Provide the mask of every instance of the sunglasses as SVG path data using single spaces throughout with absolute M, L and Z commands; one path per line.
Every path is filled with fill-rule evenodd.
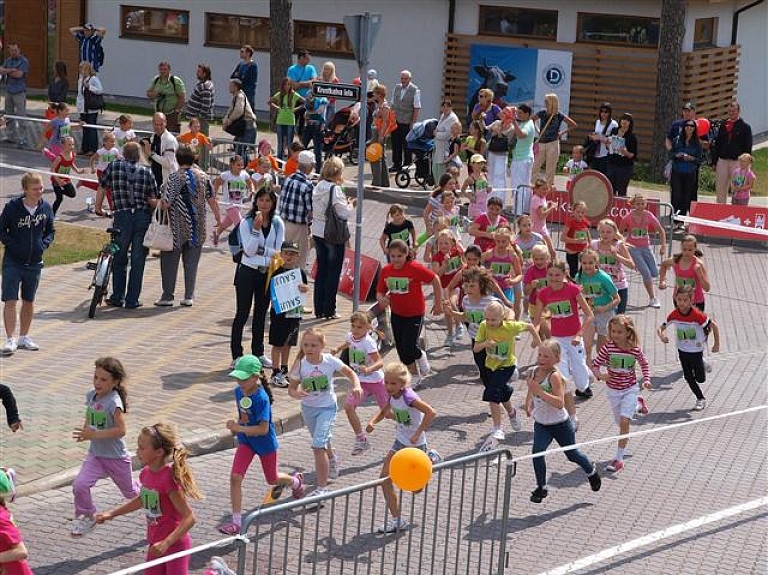
M 685 127 L 688 128 L 695 128 L 698 127 L 694 124 L 686 124 Z

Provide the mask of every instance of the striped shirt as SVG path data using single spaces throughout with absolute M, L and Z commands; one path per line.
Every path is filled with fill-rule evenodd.
M 85 61 L 90 62 L 93 68 L 94 72 L 98 72 L 100 68 L 100 64 L 96 58 L 97 50 L 103 39 L 101 35 L 94 32 L 90 37 L 86 37 L 84 33 L 80 30 L 75 36 L 79 43 L 79 62 Z
M 628 349 L 621 348 L 611 341 L 607 341 L 600 350 L 597 356 L 593 361 L 593 370 L 597 371 L 602 366 L 607 366 L 609 378 L 606 386 L 615 390 L 625 390 L 637 385 L 636 370 L 637 362 L 641 367 L 643 383 L 650 383 L 650 373 L 649 364 L 643 350 L 638 346 Z
M 214 85 L 211 79 L 203 82 L 198 82 L 187 102 L 186 109 L 186 115 L 187 119 L 198 118 L 202 120 L 212 120 L 214 116 L 214 102 L 215 94 Z

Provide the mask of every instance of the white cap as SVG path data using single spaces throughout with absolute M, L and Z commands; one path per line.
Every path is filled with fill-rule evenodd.
M 298 164 L 306 166 L 313 166 L 315 163 L 315 156 L 313 152 L 306 150 L 304 150 L 299 153 L 298 158 Z
M 377 79 L 378 75 L 376 70 L 374 69 L 369 69 L 367 72 L 367 78 L 370 79 Z

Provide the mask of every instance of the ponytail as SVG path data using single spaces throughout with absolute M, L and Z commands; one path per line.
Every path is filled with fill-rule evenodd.
M 177 446 L 173 448 L 172 457 L 172 466 L 174 479 L 181 488 L 182 492 L 187 496 L 198 500 L 203 498 L 202 494 L 198 487 L 190 466 L 187 461 L 188 453 L 186 449 L 182 446 Z

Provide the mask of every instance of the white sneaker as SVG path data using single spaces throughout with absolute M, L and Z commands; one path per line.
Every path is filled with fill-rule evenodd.
M 419 372 L 421 376 L 427 376 L 431 370 L 431 368 L 426 352 L 422 350 L 421 357 L 416 361 Z
M 180 305 L 186 307 L 192 307 L 194 303 L 194 299 L 190 298 L 185 298 L 187 299 L 183 299 L 180 301 Z
M 329 459 L 329 479 L 338 479 L 340 473 L 340 469 L 341 461 L 339 455 L 335 455 Z
M 318 487 L 304 498 L 305 499 L 311 498 L 317 496 L 325 495 L 331 491 L 326 488 L 322 488 Z M 314 509 L 321 508 L 326 504 L 323 502 L 311 502 L 306 505 L 307 509 Z
M 173 307 L 174 305 L 174 301 L 172 300 L 161 299 L 155 300 L 154 305 L 158 307 Z
M 711 373 L 712 371 L 712 366 L 711 362 L 706 359 L 703 359 L 704 368 L 707 373 Z M 19 343 L 19 347 L 21 347 L 21 339 L 20 337 Z
M 15 338 L 11 337 L 7 339 L 7 340 L 1 351 L 2 355 L 9 356 L 15 353 L 18 347 L 17 343 Z
M 518 416 L 518 412 L 516 409 L 513 413 L 509 414 L 509 418 L 510 424 L 512 428 L 516 433 L 522 430 L 522 424 Z
M 706 399 L 702 399 L 696 401 L 695 405 L 692 410 L 695 411 L 700 411 L 704 410 L 707 406 L 707 402 Z
M 505 439 L 505 432 L 501 429 L 500 428 L 495 430 L 492 433 L 492 437 L 497 440 L 501 441 Z
M 370 444 L 368 440 L 361 440 L 357 439 L 353 447 L 351 454 L 353 456 L 357 456 L 362 454 L 370 449 Z
M 495 436 L 495 434 L 490 434 L 481 446 L 478 451 L 480 453 L 488 452 L 494 450 L 498 445 L 498 440 Z
M 262 366 L 262 368 L 268 368 L 268 369 L 273 367 L 273 364 L 271 360 L 264 355 L 263 355 L 259 357 L 259 360 Z
M 409 523 L 405 519 L 399 518 L 390 518 L 385 524 L 377 529 L 377 533 L 382 534 L 387 534 L 394 533 L 398 531 L 403 531 L 409 527 Z
M 649 306 L 653 308 L 660 308 L 661 306 L 659 299 L 656 297 L 651 297 L 649 301 Z
M 33 351 L 39 350 L 39 346 L 28 336 L 20 336 L 17 345 L 18 349 L 23 349 Z
M 465 335 L 466 331 L 464 324 L 459 324 L 456 329 L 456 332 L 454 340 L 454 344 L 461 341 Z
M 96 524 L 95 517 L 79 516 L 72 522 L 71 531 L 71 535 L 74 537 L 82 537 L 93 529 Z
M 289 382 L 286 374 L 280 371 L 273 374 L 270 379 L 270 385 L 276 387 L 281 388 L 285 388 L 289 387 Z

